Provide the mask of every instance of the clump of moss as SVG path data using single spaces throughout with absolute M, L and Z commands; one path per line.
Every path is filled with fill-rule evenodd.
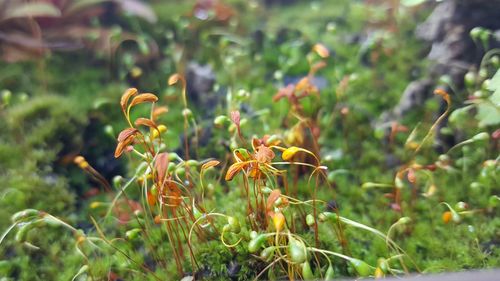
M 55 214 L 66 218 L 74 208 L 75 199 L 66 178 L 53 169 L 52 164 L 65 155 L 78 148 L 82 142 L 79 131 L 85 123 L 85 117 L 71 101 L 65 98 L 56 96 L 40 96 L 15 105 L 3 112 L 1 117 L 8 122 L 2 123 L 1 128 L 4 133 L 0 137 L 0 180 L 2 184 L 0 188 L 0 204 L 4 207 L 0 208 L 0 230 L 5 230 L 10 223 L 10 218 L 14 213 L 27 208 L 34 208 Z M 70 279 L 77 269 L 72 266 L 81 262 L 78 257 L 70 254 L 67 259 L 56 261 L 60 256 L 61 252 L 73 253 L 66 248 L 74 247 L 67 236 L 61 237 L 59 230 L 43 230 L 43 235 L 35 231 L 29 233 L 39 250 L 28 248 L 11 240 L 4 242 L 0 251 L 0 258 L 2 262 L 0 269 L 0 276 L 8 276 L 16 280 L 56 280 L 60 278 Z M 33 263 L 40 265 L 32 270 L 25 270 Z M 52 244 L 55 239 L 61 239 L 61 243 Z M 60 267 L 68 269 L 61 271 Z
M 7 117 L 8 129 L 16 143 L 21 144 L 25 150 L 32 151 L 42 150 L 52 152 L 54 157 L 59 154 L 68 153 L 82 145 L 81 134 L 81 129 L 84 125 L 86 121 L 86 116 L 73 100 L 54 95 L 49 95 L 34 98 L 25 103 L 20 104 L 11 108 L 7 113 Z M 50 158 L 44 159 L 35 159 L 46 163 L 46 160 L 55 160 Z M 37 157 L 37 154 L 32 155 Z

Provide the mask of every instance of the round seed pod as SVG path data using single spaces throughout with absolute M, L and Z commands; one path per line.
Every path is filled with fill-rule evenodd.
M 173 152 L 169 152 L 168 155 L 168 160 L 170 161 L 174 161 L 179 159 L 179 155 L 177 153 Z
M 372 272 L 372 268 L 365 262 L 361 260 L 353 258 L 349 262 L 351 266 L 355 269 L 359 276 L 364 277 L 369 277 Z
M 477 76 L 476 78 L 476 74 L 472 71 L 470 71 L 466 73 L 464 77 L 464 82 L 466 86 L 466 87 L 470 88 L 473 87 L 476 82 Z
M 229 231 L 237 234 L 241 231 L 241 227 L 238 219 L 234 217 L 228 217 L 227 220 L 229 227 Z
M 338 219 L 338 215 L 336 213 L 330 212 L 323 212 L 318 215 L 318 219 L 323 222 L 328 220 L 334 222 L 336 222 Z
M 139 235 L 139 234 L 141 231 L 141 229 L 137 228 L 133 228 L 135 229 L 128 230 L 125 234 L 125 235 L 128 240 L 132 240 L 136 239 Z
M 263 234 L 258 234 L 256 237 L 251 240 L 250 241 L 248 245 L 248 249 L 250 253 L 256 253 L 264 244 L 266 240 L 267 236 Z
M 311 227 L 314 226 L 315 222 L 315 219 L 313 215 L 312 214 L 308 214 L 306 217 L 306 224 Z
M 290 260 L 295 263 L 304 263 L 307 259 L 307 249 L 305 245 L 302 241 L 296 239 L 290 236 L 289 238 L 288 249 Z
M 186 166 L 191 167 L 197 167 L 200 163 L 196 160 L 191 159 L 191 160 L 186 161 Z
M 261 251 L 260 257 L 267 262 L 269 262 L 271 261 L 273 256 L 274 256 L 275 248 L 274 246 L 270 246 Z
M 226 116 L 224 115 L 220 115 L 215 118 L 213 123 L 214 123 L 215 126 L 220 128 L 230 123 L 230 119 Z

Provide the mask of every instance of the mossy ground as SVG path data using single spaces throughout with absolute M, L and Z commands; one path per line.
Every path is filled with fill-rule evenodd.
M 371 6 L 359 1 L 300 1 L 290 6 L 254 7 L 252 1 L 226 1 L 240 9 L 232 24 L 206 24 L 189 16 L 190 1 L 158 1 L 152 4 L 160 20 L 155 26 L 133 21 L 126 23 L 136 32 L 147 34 L 159 42 L 161 56 L 153 62 L 137 63 L 143 70 L 141 77 L 130 80 L 127 60 L 121 57 L 112 63 L 87 52 L 77 52 L 73 55 L 55 53 L 36 62 L 10 64 L 0 72 L 0 88 L 14 92 L 12 104 L 0 110 L 0 163 L 0 230 L 7 228 L 11 214 L 26 208 L 34 208 L 50 212 L 83 229 L 92 229 L 88 215 L 99 216 L 99 211 L 88 209 L 90 202 L 110 200 L 104 193 L 90 198 L 85 194 L 97 184 L 86 180 L 82 172 L 71 164 L 71 156 L 82 153 L 110 178 L 116 174 L 133 175 L 134 162 L 112 160 L 115 141 L 104 130 L 104 125 L 111 125 L 117 133 L 124 125 L 118 103 L 120 93 L 129 86 L 140 86 L 141 90 L 155 92 L 166 102 L 170 112 L 159 121 L 168 125 L 167 145 L 174 150 L 180 147 L 179 135 L 183 132 L 180 99 L 165 81 L 183 62 L 180 56 L 213 65 L 220 102 L 216 104 L 215 114 L 225 114 L 242 90 L 251 94 L 242 102 L 247 104 L 249 121 L 241 127 L 245 136 L 272 134 L 287 130 L 289 106 L 284 100 L 273 104 L 272 98 L 285 78 L 306 75 L 308 70 L 307 53 L 315 43 L 320 42 L 329 47 L 332 55 L 327 60 L 328 66 L 318 73 L 327 82 L 318 99 L 304 101 L 304 112 L 317 112 L 321 135 L 319 142 L 324 163 L 334 173 L 332 189 L 323 184 L 318 188 L 318 198 L 326 201 L 335 200 L 341 215 L 385 232 L 401 216 L 411 217 L 412 223 L 393 232 L 393 238 L 414 261 L 410 271 L 435 272 L 500 267 L 500 218 L 493 212 L 479 212 L 465 218 L 458 224 L 444 224 L 441 217 L 446 208 L 440 202 L 467 202 L 470 209 L 486 210 L 490 194 L 499 194 L 498 167 L 489 170 L 482 165 L 485 160 L 497 157 L 497 146 L 479 143 L 452 154 L 460 170 L 455 172 L 439 170 L 434 173 L 434 183 L 439 189 L 431 198 L 421 196 L 429 186 L 405 184 L 403 191 L 403 214 L 393 211 L 382 190 L 361 190 L 363 182 L 391 182 L 398 168 L 387 164 L 387 155 L 393 155 L 403 163 L 410 157 L 404 147 L 406 135 L 396 137 L 393 144 L 387 144 L 381 133 L 373 129 L 373 121 L 383 112 L 395 105 L 410 81 L 426 76 L 429 63 L 424 58 L 425 46 L 414 38 L 412 31 L 416 22 L 424 18 L 429 11 L 401 10 L 401 14 L 391 15 L 386 6 Z M 82 260 L 73 250 L 74 239 L 57 227 L 30 234 L 30 240 L 42 250 L 27 250 L 10 239 L 0 247 L 0 280 L 55 280 L 70 280 L 80 267 Z M 260 272 L 266 265 L 251 256 L 243 244 L 230 251 L 215 239 L 197 249 L 203 268 L 199 274 L 208 279 L 225 280 L 248 280 Z M 217 181 L 219 174 L 211 172 L 208 177 L 214 184 L 205 196 L 207 209 L 243 218 L 246 210 L 243 191 L 238 184 Z M 358 230 L 346 227 L 350 253 L 372 264 L 387 254 L 386 243 Z M 95 254 L 91 269 L 93 276 L 105 276 L 109 269 L 129 278 L 145 278 L 128 270 L 129 262 L 109 248 L 107 253 Z M 229 154 L 229 132 L 213 129 L 205 146 L 198 149 L 198 158 L 216 157 L 223 161 Z M 428 129 L 439 112 L 439 99 L 432 99 L 399 122 L 412 130 L 420 123 Z M 138 261 L 153 265 L 155 260 L 141 244 L 125 243 L 120 247 Z M 322 224 L 320 239 L 325 248 L 339 251 L 340 247 L 332 228 Z M 172 255 L 161 230 L 151 232 L 151 242 L 162 256 Z M 204 105 L 197 104 L 192 107 L 201 126 L 211 127 L 213 116 L 206 116 Z M 122 236 L 127 227 L 112 221 L 103 223 L 109 236 Z M 440 154 L 428 146 L 416 159 L 422 163 L 434 163 Z M 494 127 L 479 129 L 474 122 L 456 125 L 469 137 L 482 130 L 493 131 Z M 299 199 L 309 198 L 312 191 L 305 178 L 297 182 Z M 176 275 L 173 263 L 163 268 L 158 267 L 157 274 Z M 338 275 L 352 275 L 342 262 L 334 266 Z M 304 225 L 302 235 L 312 242 L 315 235 Z M 343 117 L 338 113 L 342 107 L 350 108 L 349 114 Z M 178 46 L 187 45 L 183 54 L 178 53 Z M 471 188 L 471 184 L 478 182 L 480 187 Z M 145 108 L 133 114 L 145 113 Z M 341 83 L 347 83 L 344 92 Z

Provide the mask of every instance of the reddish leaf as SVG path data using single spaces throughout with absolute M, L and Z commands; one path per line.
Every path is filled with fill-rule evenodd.
M 154 166 L 156 170 L 158 176 L 158 180 L 161 185 L 164 181 L 165 176 L 168 168 L 169 161 L 168 157 L 168 153 L 164 152 L 157 155 Z

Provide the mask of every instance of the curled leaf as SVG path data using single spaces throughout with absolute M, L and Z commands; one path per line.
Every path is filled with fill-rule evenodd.
M 449 94 L 445 91 L 441 89 L 436 89 L 434 92 L 434 94 L 441 96 L 448 104 L 448 106 L 451 102 Z
M 115 150 L 114 156 L 115 158 L 119 158 L 123 153 L 128 146 L 128 143 L 123 142 L 119 142 Z
M 152 128 L 157 129 L 157 126 L 154 121 L 151 120 L 146 118 L 137 118 L 134 123 L 135 123 L 136 126 L 146 126 Z
M 234 153 L 235 158 L 239 161 L 246 161 L 251 159 L 251 155 L 250 154 L 246 149 L 242 148 L 237 148 L 239 149 L 235 149 L 233 153 Z
M 245 162 L 238 162 L 233 164 L 229 167 L 229 168 L 226 174 L 225 179 L 227 181 L 231 181 L 237 173 L 238 173 L 248 164 Z
M 168 107 L 164 106 L 159 106 L 161 107 L 155 107 L 155 108 L 152 114 L 152 119 L 153 121 L 157 120 L 159 116 L 168 112 Z
M 171 75 L 168 80 L 168 85 L 173 85 L 177 83 L 179 79 L 182 79 L 182 76 L 180 74 L 176 73 L 172 75 Z
M 218 165 L 219 164 L 221 163 L 217 160 L 211 160 L 205 163 L 201 166 L 201 170 L 205 170 Z
M 140 94 L 133 98 L 133 99 L 129 106 L 130 107 L 134 106 L 141 103 L 150 102 L 156 102 L 158 101 L 158 97 L 156 95 L 149 93 L 142 93 L 144 94 Z
M 118 142 L 122 142 L 127 139 L 131 136 L 135 135 L 138 131 L 136 128 L 127 128 L 123 130 L 119 133 L 117 140 Z
M 279 199 L 281 195 L 281 191 L 278 189 L 274 189 L 270 194 L 268 197 L 266 204 L 266 210 L 269 215 L 272 215 L 272 209 L 275 202 Z
M 135 88 L 130 88 L 126 90 L 122 96 L 120 102 L 121 107 L 124 112 L 126 111 L 126 109 L 129 99 L 133 96 L 137 94 L 138 90 Z
M 275 102 L 283 98 L 289 98 L 289 100 L 291 96 L 293 96 L 295 89 L 295 85 L 291 84 L 290 84 L 285 87 L 286 88 L 281 88 L 273 97 L 273 102 Z
M 140 131 L 134 128 L 127 128 L 121 131 L 117 139 L 118 141 L 117 147 L 116 147 L 114 156 L 117 158 L 121 156 L 121 155 L 127 147 L 128 145 L 132 143 L 134 139 L 136 134 Z

